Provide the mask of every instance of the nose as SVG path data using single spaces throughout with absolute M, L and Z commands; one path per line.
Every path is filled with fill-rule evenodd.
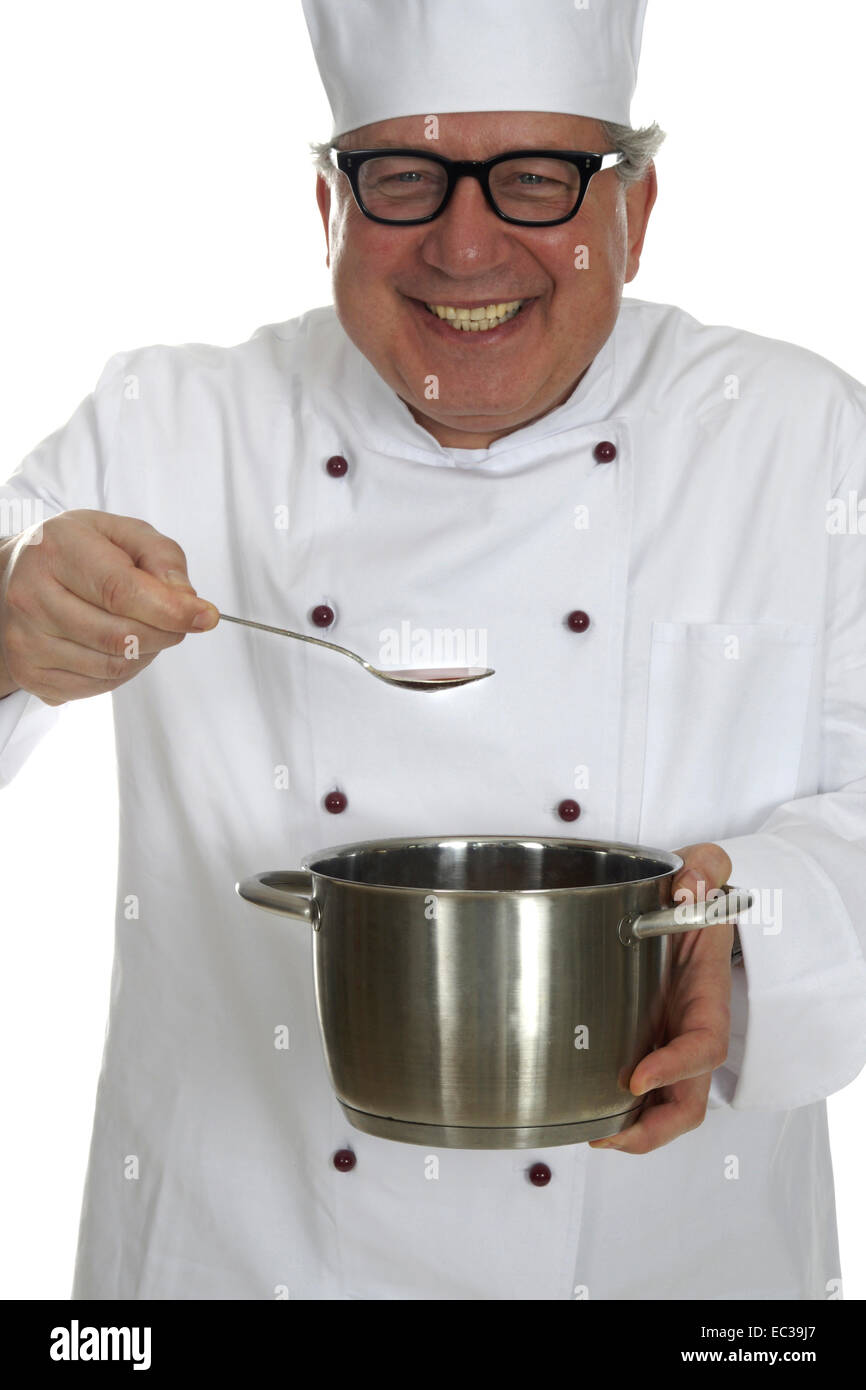
M 516 230 L 497 217 L 487 202 L 478 179 L 463 175 L 457 181 L 446 209 L 427 226 L 421 252 L 427 262 L 439 269 L 453 273 L 485 271 L 505 262 L 510 255 L 512 238 L 508 234 Z

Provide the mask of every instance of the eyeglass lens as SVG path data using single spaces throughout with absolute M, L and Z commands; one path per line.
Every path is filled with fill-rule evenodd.
M 497 208 L 507 216 L 522 220 L 543 222 L 568 216 L 580 196 L 581 180 L 579 168 L 567 161 L 535 156 L 514 156 L 493 166 L 490 172 L 490 191 Z M 444 199 L 448 182 L 445 168 L 434 161 L 412 156 L 384 156 L 366 160 L 359 169 L 359 190 L 366 209 L 375 216 L 390 220 L 407 220 L 426 217 L 436 212 Z

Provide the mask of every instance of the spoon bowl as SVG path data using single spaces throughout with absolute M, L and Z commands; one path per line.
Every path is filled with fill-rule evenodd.
M 371 675 L 387 684 L 413 690 L 429 691 L 451 689 L 478 681 L 494 674 L 494 669 L 477 667 L 458 668 L 452 667 L 447 668 L 401 669 L 386 671 L 375 667 L 359 655 L 346 648 L 319 638 L 237 617 L 219 612 L 219 619 L 306 642 L 333 650 L 350 658 L 359 664 Z

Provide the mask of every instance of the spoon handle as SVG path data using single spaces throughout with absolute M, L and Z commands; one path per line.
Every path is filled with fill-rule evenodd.
M 297 632 L 249 620 L 231 616 L 220 612 L 218 617 L 222 620 L 288 637 L 330 649 L 351 658 L 368 670 L 373 670 L 370 664 L 360 656 L 346 648 L 328 641 Z

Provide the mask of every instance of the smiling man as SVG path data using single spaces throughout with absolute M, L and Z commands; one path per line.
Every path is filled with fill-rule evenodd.
M 615 327 L 624 282 L 634 279 L 656 190 L 655 168 L 644 153 L 645 173 L 627 189 L 612 169 L 585 170 L 586 159 L 566 160 L 524 153 L 503 161 L 509 151 L 553 150 L 606 153 L 609 165 L 620 159 L 599 121 L 543 111 L 445 113 L 436 119 L 437 140 L 427 140 L 430 128 L 422 116 L 377 122 L 340 139 L 339 151 L 420 148 L 422 163 L 405 155 L 357 157 L 337 179 L 322 150 L 324 175 L 318 186 L 319 204 L 328 234 L 335 302 L 342 326 L 365 357 L 442 445 L 485 449 L 493 440 L 548 413 L 568 398 Z M 458 179 L 449 190 L 446 160 L 497 161 L 489 168 L 489 187 L 471 178 Z M 643 148 L 660 143 L 661 134 L 651 128 L 643 137 Z M 432 402 L 424 385 L 434 374 L 439 395 Z M 417 225 L 393 226 L 393 217 L 415 219 Z M 490 200 L 519 223 L 502 219 L 490 205 Z
M 855 1076 L 866 1058 L 866 969 L 861 901 L 866 867 L 866 541 L 856 528 L 827 524 L 828 508 L 866 489 L 866 389 L 815 354 L 622 294 L 637 272 L 655 196 L 659 130 L 628 125 L 645 6 L 638 0 L 305 0 L 306 19 L 335 118 L 330 140 L 314 149 L 335 303 L 263 328 L 237 347 L 155 346 L 117 354 L 70 422 L 38 446 L 0 492 L 10 522 L 0 554 L 0 780 L 9 780 L 63 702 L 113 690 L 121 811 L 115 971 L 73 1296 L 112 1299 L 821 1299 L 838 1296 L 840 1277 L 825 1099 Z M 308 929 L 261 915 L 233 893 L 235 880 L 351 842 L 446 834 L 570 838 L 680 849 L 677 896 L 701 898 L 731 882 L 755 894 L 738 949 L 726 920 L 673 935 L 669 1001 L 658 1046 L 621 1077 L 618 1102 L 591 1137 L 565 1114 L 495 1147 L 454 1146 L 454 1130 L 425 1113 L 373 1115 L 340 1107 L 321 1053 Z M 334 654 L 217 623 L 219 610 L 326 637 L 376 661 L 396 631 L 483 633 L 494 678 L 430 696 L 386 686 Z M 543 1011 L 546 998 L 527 951 L 520 996 Z M 457 989 L 443 951 L 436 990 Z M 48 516 L 40 530 L 22 522 L 36 505 Z M 422 1000 L 414 977 L 399 997 Z

